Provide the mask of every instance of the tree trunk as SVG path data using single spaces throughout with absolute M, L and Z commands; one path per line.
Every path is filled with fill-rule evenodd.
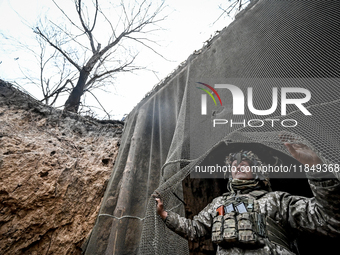
M 85 85 L 87 80 L 89 76 L 89 72 L 83 67 L 81 71 L 78 79 L 77 84 L 73 89 L 65 103 L 64 110 L 72 112 L 77 113 L 79 108 L 81 96 L 83 95 Z

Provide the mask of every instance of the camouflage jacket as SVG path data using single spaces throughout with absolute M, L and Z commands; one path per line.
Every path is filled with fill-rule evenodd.
M 269 192 L 256 199 L 255 195 L 255 200 L 257 207 L 257 211 L 273 221 L 290 235 L 296 231 L 305 231 L 329 236 L 333 237 L 340 236 L 340 182 L 336 179 L 320 181 L 308 180 L 314 196 L 311 198 L 291 195 L 285 192 Z M 211 238 L 213 222 L 217 214 L 216 209 L 227 200 L 225 195 L 224 195 L 216 198 L 197 215 L 192 220 L 184 218 L 173 212 L 169 211 L 165 222 L 168 228 L 185 238 L 193 240 L 201 238 Z M 288 254 L 295 254 L 276 242 L 269 240 L 268 236 L 264 236 L 261 247 L 249 249 L 241 245 L 226 246 L 218 245 L 217 254 L 243 254 L 250 255 L 277 254 L 281 255 Z M 246 196 L 250 194 L 237 194 L 236 196 Z

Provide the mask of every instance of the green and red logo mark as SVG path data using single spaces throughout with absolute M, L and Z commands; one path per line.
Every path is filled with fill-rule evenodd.
M 206 94 L 202 94 L 201 96 L 202 104 L 201 103 L 202 109 L 201 108 L 202 115 L 206 115 L 207 111 L 206 103 L 207 101 L 207 96 Z M 197 82 L 197 83 L 202 85 L 210 89 L 217 97 L 218 98 L 221 105 L 222 107 L 222 102 L 220 97 L 216 90 L 211 86 L 207 84 L 201 82 Z M 216 107 L 217 105 L 216 101 L 213 95 L 206 89 L 200 87 L 196 87 L 206 92 L 213 100 L 215 104 Z

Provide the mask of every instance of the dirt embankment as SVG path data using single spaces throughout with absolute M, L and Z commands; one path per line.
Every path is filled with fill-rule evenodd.
M 93 227 L 107 183 L 111 173 L 118 151 L 123 125 L 113 122 L 105 123 L 73 114 L 60 111 L 42 104 L 14 88 L 9 84 L 0 80 L 0 237 L 0 254 L 81 254 L 81 246 Z

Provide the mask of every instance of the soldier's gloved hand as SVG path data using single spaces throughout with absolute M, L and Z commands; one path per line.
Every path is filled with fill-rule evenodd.
M 290 143 L 286 142 L 284 144 L 292 156 L 302 164 L 311 167 L 314 165 L 320 164 L 324 163 L 321 160 L 314 151 L 313 151 L 307 146 L 303 144 Z
M 165 220 L 167 216 L 167 212 L 164 209 L 163 200 L 162 200 L 160 195 L 159 192 L 155 191 L 153 195 L 152 193 L 152 197 L 154 197 L 156 202 L 156 206 L 157 214 L 160 215 L 163 220 Z
M 293 157 L 305 166 L 308 166 L 309 170 L 310 171 L 305 171 L 306 173 L 307 178 L 315 179 L 316 180 L 320 180 L 326 178 L 335 178 L 334 174 L 330 173 L 331 172 L 316 171 L 310 170 L 314 165 L 314 169 L 317 169 L 316 165 L 321 165 L 323 164 L 322 160 L 318 157 L 316 153 L 307 146 L 303 144 L 285 142 L 284 144 L 287 149 Z

